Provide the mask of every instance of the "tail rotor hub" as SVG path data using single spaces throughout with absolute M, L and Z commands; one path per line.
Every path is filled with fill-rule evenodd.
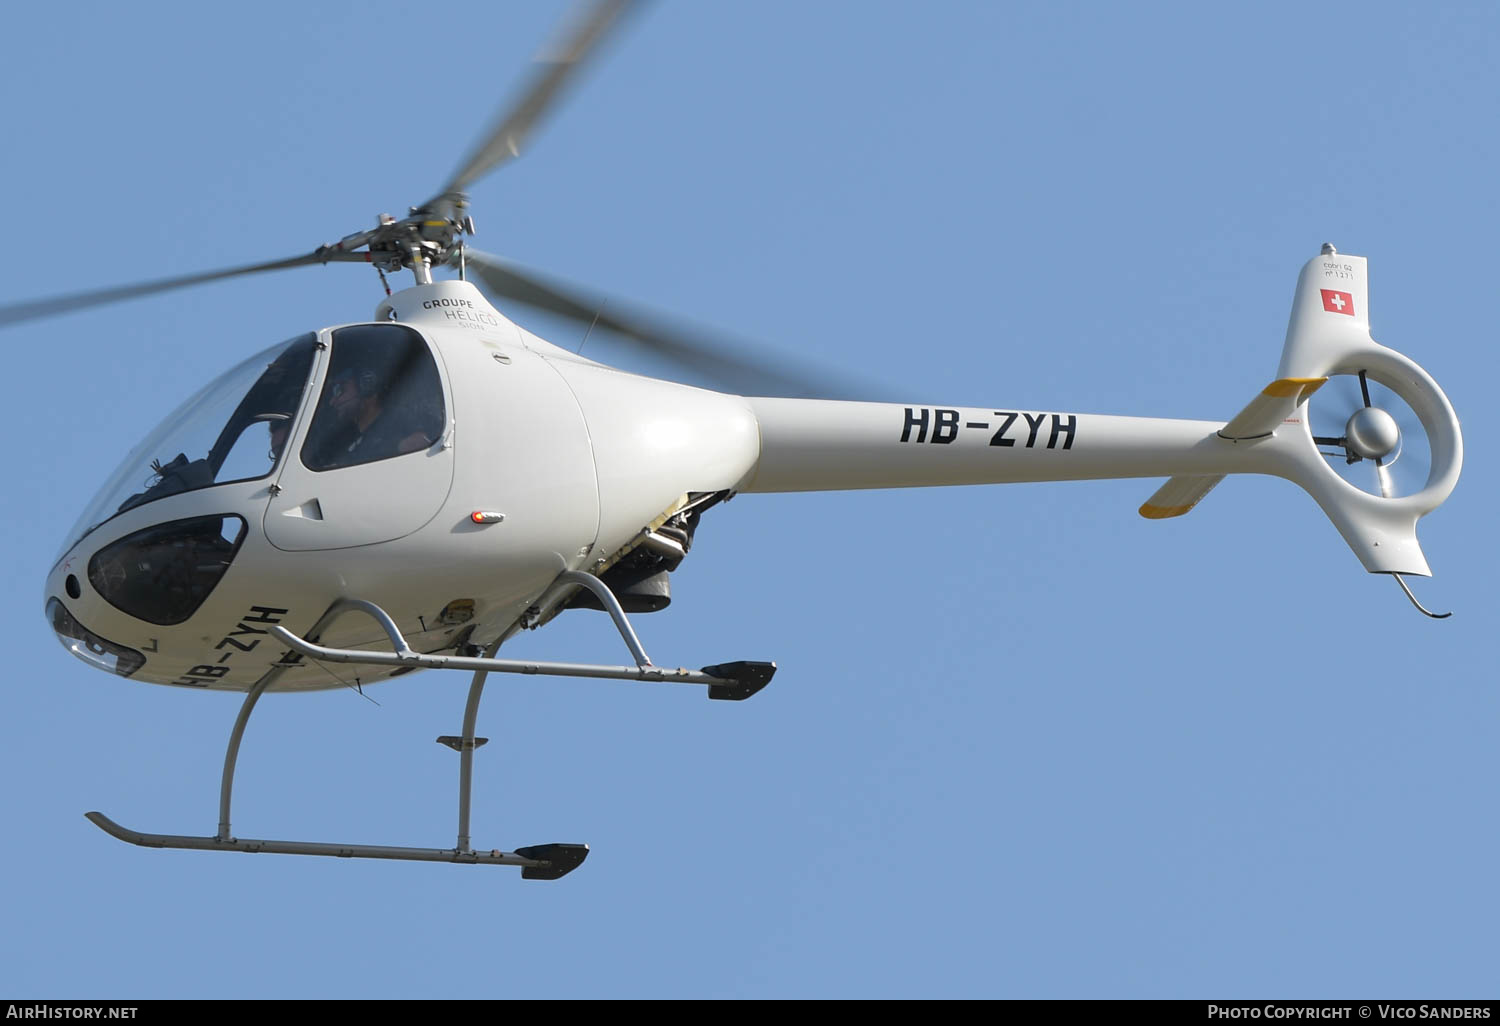
M 1394 417 L 1383 409 L 1373 406 L 1363 406 L 1348 419 L 1345 429 L 1345 445 L 1351 453 L 1370 460 L 1382 460 L 1396 452 L 1401 442 L 1401 431 Z

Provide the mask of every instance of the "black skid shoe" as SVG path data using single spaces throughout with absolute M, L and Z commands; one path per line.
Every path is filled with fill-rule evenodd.
M 538 860 L 542 865 L 522 867 L 522 879 L 556 880 L 582 865 L 590 850 L 586 844 L 553 843 L 541 845 L 516 848 L 515 854 L 527 859 Z
M 703 667 L 702 672 L 714 677 L 723 678 L 724 684 L 709 684 L 708 697 L 713 700 L 741 701 L 754 695 L 769 683 L 777 669 L 775 662 L 747 661 L 737 661 Z

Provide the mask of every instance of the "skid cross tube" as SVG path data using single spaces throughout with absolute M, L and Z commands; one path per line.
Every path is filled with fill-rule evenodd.
M 453 656 L 418 653 L 412 650 L 392 618 L 375 603 L 356 599 L 346 600 L 345 608 L 363 610 L 379 623 L 392 644 L 393 652 L 332 648 L 315 644 L 279 625 L 271 627 L 271 632 L 302 655 L 321 661 L 390 666 L 485 671 L 556 676 L 684 683 L 717 686 L 733 683 L 731 676 L 699 670 L 653 666 L 614 594 L 595 576 L 577 571 L 564 571 L 536 604 L 542 606 L 562 588 L 573 585 L 589 588 L 607 609 L 636 661 L 635 667 L 591 664 L 510 660 L 487 657 Z
M 470 828 L 470 818 L 473 760 L 477 746 L 475 738 L 478 708 L 488 671 L 483 669 L 475 671 L 466 701 L 460 748 L 460 767 L 457 850 L 466 853 L 471 851 Z M 486 652 L 486 656 L 492 657 L 501 645 L 514 631 L 514 627 L 493 642 Z
M 250 689 L 242 703 L 228 743 L 222 775 L 218 831 L 215 840 L 226 843 L 231 837 L 230 809 L 234 775 L 239 748 L 250 714 L 269 683 L 279 676 L 283 668 L 278 666 L 260 678 Z M 97 825 L 103 827 L 102 816 L 97 819 L 90 815 Z M 111 830 L 117 836 L 122 836 Z
M 228 842 L 231 838 L 231 823 L 230 810 L 234 776 L 240 744 L 250 716 L 260 697 L 285 671 L 291 665 L 283 658 L 253 684 L 247 693 L 237 717 L 227 746 L 221 781 L 219 823 L 215 841 Z M 350 607 L 350 603 L 340 600 L 332 604 L 314 625 L 311 633 L 319 633 Z M 89 818 L 102 828 L 106 817 L 92 813 Z M 122 834 L 111 830 L 112 834 L 125 840 Z

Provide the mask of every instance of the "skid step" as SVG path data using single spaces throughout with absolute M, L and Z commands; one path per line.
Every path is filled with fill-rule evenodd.
M 121 826 L 99 812 L 88 812 L 86 818 L 117 839 L 143 847 L 194 850 L 307 855 L 336 857 L 520 866 L 523 879 L 557 879 L 581 865 L 590 850 L 586 844 L 548 844 L 521 848 L 514 852 L 422 848 L 238 838 L 224 838 L 143 833 Z

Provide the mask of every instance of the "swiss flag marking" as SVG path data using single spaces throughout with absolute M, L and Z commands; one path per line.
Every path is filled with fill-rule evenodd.
M 1320 290 L 1324 309 L 1325 311 L 1355 316 L 1351 293 L 1325 289 Z

